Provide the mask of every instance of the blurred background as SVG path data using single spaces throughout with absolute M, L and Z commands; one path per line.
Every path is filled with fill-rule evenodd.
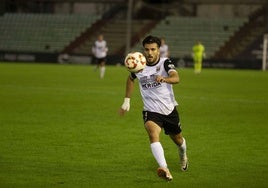
M 268 0 L 263 0 L 64 0 L 1 0 L 0 5 L 0 61 L 21 62 L 75 63 L 80 64 L 92 64 L 91 46 L 99 33 L 103 34 L 109 48 L 107 65 L 123 64 L 124 55 L 131 51 L 141 51 L 141 40 L 149 34 L 164 37 L 169 47 L 170 56 L 180 67 L 191 67 L 193 64 L 191 55 L 193 46 L 197 40 L 201 40 L 206 50 L 206 57 L 203 63 L 203 67 L 254 69 L 261 69 L 262 65 L 264 33 L 268 33 Z

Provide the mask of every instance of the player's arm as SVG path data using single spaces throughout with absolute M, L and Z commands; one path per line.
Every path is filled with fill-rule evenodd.
M 134 88 L 134 78 L 133 78 L 130 76 L 132 75 L 128 76 L 126 84 L 125 98 L 131 98 L 132 93 Z
M 179 83 L 179 76 L 177 72 L 178 71 L 169 71 L 169 75 L 168 77 L 164 77 L 159 75 L 156 77 L 156 81 L 159 82 L 164 82 L 170 84 L 175 84 Z
M 96 51 L 96 49 L 95 42 L 92 46 L 91 50 L 92 50 L 93 55 L 95 55 Z
M 126 112 L 130 110 L 130 100 L 134 87 L 134 79 L 130 74 L 127 79 L 126 86 L 125 96 L 124 101 L 120 109 L 119 110 L 119 115 L 123 116 L 125 113 Z
M 164 82 L 165 81 L 167 83 L 171 84 L 175 84 L 179 83 L 179 76 L 177 71 L 169 71 L 169 76 L 165 78 Z
M 174 84 L 179 83 L 179 75 L 175 68 L 174 62 L 173 64 L 170 59 L 167 59 L 164 63 L 164 67 L 167 73 L 168 73 L 168 77 L 164 77 L 160 75 L 157 76 L 156 79 L 157 82 L 166 82 L 164 83 Z

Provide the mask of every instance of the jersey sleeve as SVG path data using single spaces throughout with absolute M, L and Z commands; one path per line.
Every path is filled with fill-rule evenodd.
M 164 63 L 164 67 L 167 73 L 170 71 L 176 71 L 176 69 L 175 65 L 170 59 L 166 59 Z
M 130 78 L 133 80 L 137 78 L 136 74 L 134 73 L 130 73 Z

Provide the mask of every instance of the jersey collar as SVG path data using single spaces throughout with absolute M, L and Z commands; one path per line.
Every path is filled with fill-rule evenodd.
M 160 57 L 157 62 L 153 64 L 145 64 L 148 66 L 154 66 L 158 64 L 160 60 Z

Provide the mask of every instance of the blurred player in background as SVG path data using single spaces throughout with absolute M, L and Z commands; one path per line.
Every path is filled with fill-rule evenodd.
M 160 54 L 160 57 L 169 57 L 169 52 L 168 45 L 166 43 L 164 38 L 161 38 Z
M 108 50 L 107 43 L 104 39 L 103 35 L 101 34 L 99 34 L 96 41 L 94 43 L 92 47 L 92 52 L 94 56 L 94 62 L 97 63 L 97 68 L 101 69 L 100 70 L 100 78 L 104 78 L 105 72 L 105 67 L 107 54 Z
M 192 55 L 194 63 L 194 72 L 198 74 L 201 73 L 202 67 L 203 56 L 204 58 L 205 56 L 205 48 L 201 42 L 202 41 L 197 40 L 195 45 L 192 48 Z
M 144 105 L 143 114 L 144 125 L 149 137 L 151 151 L 159 166 L 157 172 L 159 176 L 167 180 L 172 180 L 172 175 L 171 175 L 164 155 L 164 151 L 160 141 L 160 134 L 162 129 L 166 132 L 177 146 L 181 165 L 181 170 L 183 171 L 187 170 L 188 165 L 188 161 L 186 153 L 186 141 L 182 135 L 179 114 L 176 107 L 178 104 L 175 99 L 172 87 L 173 84 L 177 84 L 179 81 L 179 76 L 171 59 L 160 57 L 160 48 L 161 42 L 158 37 L 148 36 L 143 41 L 144 52 L 147 62 L 147 64 L 143 71 L 136 73 L 132 73 L 128 76 L 127 80 L 125 98 L 123 103 L 119 111 L 120 115 L 124 115 L 130 108 L 130 100 L 132 92 L 134 88 L 134 80 L 137 79 L 139 83 L 140 91 Z

